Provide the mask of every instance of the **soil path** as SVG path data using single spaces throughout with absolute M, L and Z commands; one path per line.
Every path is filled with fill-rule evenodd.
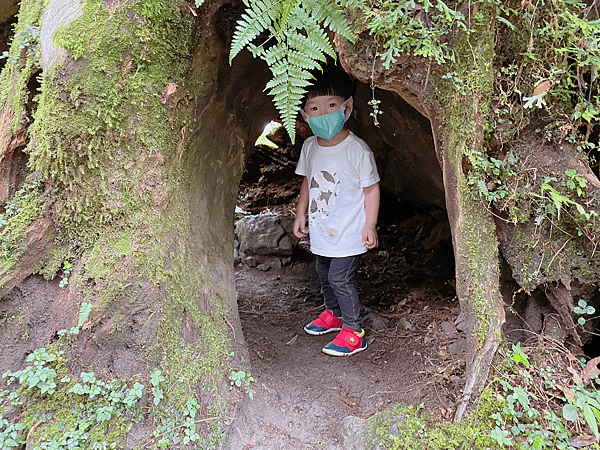
M 253 399 L 245 398 L 233 422 L 233 431 L 222 448 L 230 450 L 344 450 L 343 437 L 338 426 L 342 419 L 350 415 L 366 418 L 394 403 L 423 404 L 444 419 L 450 419 L 462 384 L 464 360 L 461 346 L 465 339 L 454 326 L 459 310 L 453 291 L 446 283 L 447 270 L 428 270 L 425 266 L 414 265 L 408 247 L 398 251 L 376 250 L 365 255 L 356 279 L 358 291 L 365 308 L 368 349 L 349 358 L 331 357 L 320 351 L 335 335 L 311 336 L 303 332 L 303 327 L 323 310 L 319 284 L 310 261 L 298 262 L 278 270 L 263 271 L 240 264 L 236 269 L 236 285 L 241 321 L 249 351 L 253 379 Z M 421 250 L 419 260 L 427 260 L 428 253 Z

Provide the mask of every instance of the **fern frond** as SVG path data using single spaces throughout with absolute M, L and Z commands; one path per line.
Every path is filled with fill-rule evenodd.
M 364 10 L 367 6 L 367 2 L 364 0 L 337 0 L 336 3 L 338 3 L 341 7 L 351 9 L 359 9 Z
M 343 7 L 353 8 L 362 6 L 366 0 L 243 0 L 247 7 L 245 12 L 237 24 L 230 50 L 230 62 L 244 47 L 248 47 L 254 56 L 263 59 L 268 65 L 274 77 L 266 85 L 265 90 L 271 95 L 285 127 L 293 142 L 295 138 L 295 120 L 306 87 L 310 85 L 312 77 L 310 71 L 316 68 L 329 57 L 336 59 L 337 55 L 327 33 L 327 29 L 338 34 L 352 42 L 356 41 L 354 34 L 346 19 Z M 265 41 L 259 46 L 251 42 L 266 31 L 270 33 L 268 40 L 275 40 L 274 45 L 266 49 Z
M 300 54 L 297 52 L 290 52 L 287 57 L 271 66 L 271 70 L 274 76 L 272 80 L 267 83 L 265 90 L 269 89 L 269 94 L 274 97 L 273 101 L 280 114 L 283 123 L 293 143 L 295 140 L 295 123 L 302 99 L 306 91 L 304 88 L 310 84 L 312 76 L 308 70 L 304 70 L 293 64 L 289 59 L 289 55 L 294 54 Z M 312 68 L 319 64 L 313 62 Z
M 292 12 L 295 8 L 297 4 L 298 0 L 284 0 L 283 2 L 281 19 L 276 25 L 277 31 L 277 35 L 280 35 L 287 27 L 287 22 Z
M 234 57 L 247 45 L 264 31 L 272 28 L 275 21 L 277 21 L 281 14 L 282 3 L 278 0 L 244 0 L 247 7 L 245 12 L 237 23 L 230 49 L 229 62 L 231 63 Z
M 292 48 L 306 54 L 311 55 L 312 59 L 322 61 L 326 61 L 325 54 L 336 60 L 336 53 L 327 35 L 321 29 L 306 29 L 306 36 L 294 30 L 289 31 L 286 34 L 288 45 Z
M 266 61 L 269 66 L 272 66 L 276 62 L 284 58 L 286 54 L 287 50 L 287 46 L 279 44 L 272 47 L 268 50 L 263 53 L 262 59 Z
M 312 18 L 321 28 L 328 28 L 332 31 L 355 43 L 355 36 L 340 6 L 333 2 L 318 0 L 304 0 L 301 5 L 297 9 L 303 12 L 298 14 L 300 20 L 305 20 L 301 16 L 305 15 Z

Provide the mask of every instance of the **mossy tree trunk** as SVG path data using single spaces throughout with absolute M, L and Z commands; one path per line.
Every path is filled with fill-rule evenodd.
M 59 293 L 44 309 L 51 321 L 40 347 L 50 343 L 68 353 L 66 365 L 55 369 L 76 379 L 81 371 L 103 374 L 104 378 L 122 378 L 130 385 L 160 370 L 165 380 L 160 382 L 164 400 L 148 390 L 148 401 L 154 405 L 133 430 L 108 438 L 130 448 L 145 441 L 151 446 L 163 438 L 184 439 L 183 431 L 198 428 L 206 441 L 212 433 L 218 433 L 237 394 L 230 390 L 228 372 L 244 366 L 245 348 L 235 301 L 233 277 L 233 213 L 249 135 L 257 132 L 243 123 L 236 111 L 248 110 L 247 97 L 232 105 L 234 94 L 221 83 L 228 79 L 226 39 L 218 35 L 214 20 L 230 20 L 217 13 L 223 2 L 212 2 L 200 11 L 185 0 L 141 0 L 126 2 L 51 0 L 22 0 L 17 31 L 34 30 L 29 43 L 14 39 L 10 59 L 2 73 L 0 97 L 3 106 L 0 160 L 11 170 L 17 140 L 30 133 L 24 155 L 29 164 L 23 180 L 16 184 L 7 176 L 0 180 L 4 212 L 0 229 L 0 296 L 10 299 L 12 290 L 31 276 L 44 276 Z M 51 427 L 67 417 L 56 411 L 58 394 L 62 407 L 85 407 L 82 395 L 70 391 L 75 381 L 58 383 L 54 394 L 30 390 L 31 403 L 23 406 L 23 421 L 35 422 L 36 408 L 52 410 L 53 420 L 31 430 L 28 440 L 35 442 L 52 437 Z M 6 357 L 2 369 L 23 369 L 24 354 Z M 191 426 L 179 426 L 189 412 L 191 398 L 198 403 Z M 29 89 L 36 78 L 41 80 L 37 97 Z M 90 400 L 95 409 L 105 400 L 100 396 Z M 59 332 L 63 328 L 80 334 Z
M 456 267 L 456 287 L 468 337 L 468 344 L 465 388 L 454 418 L 459 419 L 484 386 L 491 363 L 499 344 L 504 315 L 499 279 L 499 258 L 495 224 L 492 215 L 472 191 L 468 181 L 469 164 L 474 154 L 483 150 L 486 121 L 493 89 L 494 71 L 492 66 L 494 58 L 494 23 L 484 10 L 475 11 L 465 7 L 463 12 L 470 17 L 471 28 L 468 35 L 457 33 L 450 45 L 456 52 L 456 62 L 449 67 L 438 67 L 428 61 L 406 55 L 400 57 L 395 67 L 384 69 L 380 61 L 373 58 L 373 50 L 367 35 L 357 49 L 338 42 L 345 68 L 363 81 L 397 93 L 430 120 L 438 158 L 443 173 L 447 211 L 452 232 Z M 442 76 L 452 71 L 464 82 L 458 86 Z

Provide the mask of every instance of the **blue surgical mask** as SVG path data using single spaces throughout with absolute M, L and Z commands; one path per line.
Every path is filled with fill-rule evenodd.
M 348 101 L 345 101 L 340 107 L 338 111 L 331 113 L 313 117 L 309 116 L 308 121 L 309 126 L 314 134 L 319 137 L 326 140 L 330 140 L 338 133 L 342 130 L 345 122 L 350 115 L 345 113 Z

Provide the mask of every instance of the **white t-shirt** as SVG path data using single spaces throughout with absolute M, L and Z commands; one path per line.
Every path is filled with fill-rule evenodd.
M 363 189 L 380 181 L 373 154 L 365 142 L 351 132 L 341 143 L 331 147 L 323 147 L 318 144 L 316 135 L 309 138 L 304 142 L 295 174 L 307 177 L 309 190 L 309 228 L 311 252 L 317 255 L 332 257 L 343 257 L 361 254 L 367 251 L 362 241 L 362 230 L 366 221 L 365 201 Z

